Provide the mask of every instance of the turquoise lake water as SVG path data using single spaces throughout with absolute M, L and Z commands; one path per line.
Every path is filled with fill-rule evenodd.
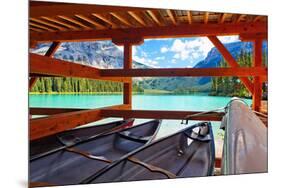
M 152 110 L 173 110 L 192 111 L 196 111 L 211 110 L 226 106 L 229 101 L 230 101 L 231 97 L 224 97 L 201 95 L 170 95 L 166 94 L 156 95 L 133 95 L 133 109 Z M 122 104 L 123 100 L 122 95 L 30 95 L 29 99 L 29 103 L 30 107 L 41 107 L 74 108 L 95 108 L 104 107 L 112 105 Z M 159 133 L 159 137 L 172 133 L 186 126 L 181 124 L 179 120 L 165 120 L 162 122 L 162 126 Z M 220 122 L 212 122 L 214 134 L 217 136 L 219 132 L 223 132 L 219 129 Z M 96 123 L 101 123 L 114 120 L 118 118 L 109 118 Z M 135 121 L 136 124 L 148 120 L 139 119 Z M 244 99 L 247 104 L 250 105 L 252 101 L 249 99 Z M 189 122 L 190 125 L 195 122 Z

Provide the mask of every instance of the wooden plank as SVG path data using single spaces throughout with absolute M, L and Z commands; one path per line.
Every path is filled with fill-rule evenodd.
M 29 22 L 29 25 L 32 26 L 42 29 L 48 31 L 52 32 L 57 31 L 48 27 L 46 27 L 42 25 L 31 22 Z
M 202 112 L 198 111 L 173 111 L 153 110 L 118 110 L 104 109 L 102 110 L 101 111 L 101 116 L 106 117 L 120 117 L 133 118 L 154 119 L 177 119 L 181 120 L 185 118 L 187 116 L 197 114 Z M 207 115 L 201 115 L 190 117 L 190 120 L 211 121 L 221 121 L 222 117 L 223 117 L 224 113 L 220 112 L 222 113 L 211 113 Z
M 48 57 L 52 57 L 55 53 L 59 47 L 61 43 L 59 42 L 53 42 L 46 53 L 45 54 L 44 56 Z M 29 89 L 30 91 L 35 84 L 38 79 L 39 78 L 33 77 L 31 78 L 30 79 L 29 85 Z
M 136 12 L 130 11 L 127 13 L 134 18 L 136 20 L 138 20 L 136 21 L 142 25 L 142 26 L 146 26 L 146 24 L 144 20 L 142 20 L 144 19 L 140 17 L 142 16 L 139 16 Z
M 220 24 L 224 23 L 225 19 L 228 14 L 226 13 L 222 13 L 221 18 L 220 16 L 219 22 Z
M 132 70 L 132 44 L 130 43 L 125 43 L 124 46 L 124 61 L 123 70 L 126 71 Z M 123 88 L 123 104 L 130 104 L 128 105 L 132 106 L 132 78 L 128 78 L 131 80 L 127 83 L 124 83 Z
M 257 76 L 261 76 L 265 77 L 266 80 L 267 78 L 267 68 L 257 67 L 235 67 L 231 68 L 166 68 L 144 69 L 131 69 L 127 70 L 117 69 L 108 69 L 100 70 L 101 76 L 114 77 L 118 76 L 119 77 L 169 77 L 173 76 L 182 77 L 190 77 L 213 76 L 236 76 L 240 77 Z
M 267 24 L 262 22 L 256 22 L 251 24 L 247 23 L 243 23 L 215 24 L 211 23 L 205 24 L 185 24 L 174 26 L 159 26 L 136 28 L 131 28 L 100 30 L 79 31 L 52 32 L 48 32 L 38 33 L 36 32 L 30 33 L 30 39 L 34 41 L 41 42 L 60 41 L 64 42 L 71 41 L 85 41 L 106 40 L 110 40 L 114 38 L 139 37 L 146 38 L 166 38 L 189 37 L 195 37 L 206 36 L 221 35 L 219 36 L 228 35 L 237 35 L 241 33 L 267 33 Z
M 165 10 L 167 11 L 167 13 L 171 20 L 174 25 L 177 25 L 177 22 L 176 17 L 173 12 L 173 11 L 169 9 Z
M 57 19 L 45 17 L 42 17 L 42 19 L 55 23 L 63 26 L 73 30 L 79 30 L 79 28 L 75 26 L 68 24 L 62 21 L 57 20 Z
M 29 114 L 32 115 L 52 115 L 62 113 L 72 112 L 84 110 L 88 110 L 89 109 L 84 109 L 68 108 L 29 108 Z
M 106 23 L 107 23 L 113 27 L 111 28 L 115 28 L 116 26 L 116 24 L 109 19 L 102 15 L 98 14 L 91 14 L 94 16 Z
M 88 30 L 92 29 L 92 28 L 76 20 L 66 16 L 57 16 L 60 18 L 67 21 L 80 26 L 81 27 L 85 29 L 90 29 Z
M 30 18 L 31 21 L 39 23 L 47 26 L 55 28 L 59 30 L 63 31 L 67 30 L 65 28 L 51 23 L 49 22 L 44 21 L 39 19 L 34 18 Z
M 81 15 L 77 15 L 79 14 L 75 15 L 77 17 L 95 26 L 96 28 L 100 29 L 104 29 L 107 28 L 103 25 L 85 16 Z
M 36 74 L 41 75 L 39 74 L 46 75 L 55 76 L 72 77 L 85 78 L 94 79 L 105 80 L 121 82 L 127 82 L 130 80 L 127 78 L 117 78 L 101 77 L 100 74 L 100 70 L 96 68 L 84 65 L 82 65 L 62 60 L 52 58 L 39 55 L 30 53 L 30 73 Z
M 216 36 L 208 36 L 209 39 L 214 45 L 222 55 L 227 62 L 231 67 L 239 67 L 239 65 L 231 54 L 227 49 Z M 242 82 L 250 92 L 252 95 L 253 93 L 253 84 L 248 78 L 240 77 L 240 79 Z
M 163 25 L 159 19 L 156 14 L 157 14 L 157 12 L 152 10 L 148 10 L 146 11 L 152 19 L 158 26 L 162 26 Z
M 262 84 L 261 80 L 259 76 L 255 76 L 257 77 L 254 77 L 254 87 L 253 100 L 253 104 L 252 106 L 254 111 L 260 111 L 262 96 Z M 262 40 L 260 39 L 258 39 L 254 41 L 254 50 L 253 56 L 254 62 L 253 66 L 256 67 L 262 67 Z
M 128 20 L 128 19 L 123 16 L 119 15 L 121 14 L 111 12 L 110 14 L 116 18 L 122 23 L 128 26 L 133 27 L 134 27 Z
M 209 12 L 205 12 L 204 17 L 204 24 L 207 24 L 208 22 L 209 16 Z
M 187 11 L 187 19 L 189 24 L 192 24 L 192 12 L 191 11 Z
M 47 117 L 32 119 L 30 121 L 30 140 L 34 140 L 43 137 L 58 133 L 82 125 L 102 119 L 101 110 L 104 109 L 128 109 L 128 105 L 118 105 L 114 106 L 103 108 L 94 109 L 77 111 L 64 113 L 53 115 Z
M 257 39 L 266 40 L 267 40 L 268 36 L 268 33 L 259 33 L 249 34 L 241 33 L 239 36 L 239 38 L 241 41 L 250 42 L 248 41 L 252 42 Z
M 53 17 L 58 15 L 71 16 L 72 16 L 76 14 L 90 14 L 94 13 L 99 14 L 111 12 L 122 12 L 133 11 L 154 10 L 151 8 L 139 8 L 135 7 L 117 6 L 108 6 L 100 5 L 80 4 L 70 4 L 72 3 L 57 4 L 55 3 L 37 6 L 32 6 L 32 2 L 31 1 L 30 10 L 30 17 L 42 17 L 40 16 Z

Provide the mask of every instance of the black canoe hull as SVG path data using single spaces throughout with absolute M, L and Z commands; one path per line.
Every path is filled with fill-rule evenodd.
M 30 182 L 33 183 L 43 182 L 52 185 L 68 185 L 77 184 L 89 176 L 98 172 L 107 166 L 112 162 L 117 160 L 123 156 L 153 141 L 160 127 L 161 121 L 157 120 L 152 121 L 128 128 L 118 132 L 114 132 L 106 135 L 102 135 L 96 138 L 86 142 L 80 143 L 74 146 L 31 161 L 30 164 Z
M 114 182 L 133 181 L 144 180 L 191 177 L 197 177 L 213 175 L 215 156 L 215 150 L 214 139 L 210 123 L 204 123 L 205 131 L 208 127 L 208 135 L 201 137 L 196 137 L 194 130 L 203 127 L 203 123 L 199 123 L 170 136 L 159 140 L 141 148 L 134 152 L 129 154 L 118 161 L 99 172 L 89 177 L 80 183 L 93 183 Z
M 104 124 L 94 126 L 79 128 L 74 129 L 66 131 L 53 135 L 41 138 L 30 142 L 30 157 L 33 158 L 50 151 L 55 150 L 62 147 L 74 144 L 83 140 L 85 140 L 96 135 L 99 135 L 104 133 L 108 133 L 114 130 L 114 131 L 123 129 L 129 127 L 133 125 L 134 119 L 127 119 L 129 120 L 124 120 L 112 122 Z

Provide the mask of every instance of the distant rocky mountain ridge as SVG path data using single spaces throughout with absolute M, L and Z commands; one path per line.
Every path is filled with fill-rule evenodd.
M 97 42 L 76 42 L 74 43 L 70 42 L 62 44 L 54 56 L 56 58 L 101 68 L 101 69 L 114 68 L 123 68 L 123 52 L 109 41 L 99 41 Z M 211 77 L 192 77 L 168 77 L 166 78 L 155 78 L 139 79 L 135 80 L 136 83 L 145 89 L 157 89 L 162 90 L 173 91 L 187 88 L 191 90 L 202 91 L 209 91 L 211 88 Z M 212 48 L 205 59 L 197 63 L 193 68 L 203 68 L 218 67 L 219 63 L 222 59 L 221 55 L 216 48 Z M 242 51 L 251 53 L 253 48 L 252 43 L 248 42 L 234 42 L 225 44 L 226 47 L 232 55 L 236 58 L 239 56 Z M 43 54 L 49 49 L 50 44 L 39 44 L 35 49 L 31 49 L 32 53 Z M 133 61 L 133 68 L 152 68 L 148 66 L 139 62 Z M 263 50 L 267 52 L 267 45 L 265 42 L 263 45 Z

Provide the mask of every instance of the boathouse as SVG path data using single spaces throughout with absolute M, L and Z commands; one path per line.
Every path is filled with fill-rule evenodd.
M 182 119 L 189 115 L 198 114 L 198 111 L 172 111 L 148 110 L 132 110 L 132 78 L 137 77 L 202 77 L 206 76 L 216 77 L 235 76 L 239 78 L 252 95 L 253 102 L 252 106 L 253 110 L 259 112 L 262 106 L 262 84 L 267 81 L 267 68 L 262 66 L 262 42 L 267 39 L 267 16 L 230 13 L 207 12 L 186 10 L 179 10 L 129 7 L 94 5 L 30 1 L 29 37 L 30 49 L 41 43 L 51 42 L 52 43 L 45 56 L 29 53 L 29 90 L 33 87 L 39 77 L 47 77 L 51 76 L 62 77 L 72 77 L 119 82 L 123 83 L 123 104 L 101 108 L 89 109 L 39 108 L 29 108 L 30 115 L 48 115 L 42 118 L 30 119 L 30 140 L 41 138 L 109 117 L 130 118 L 165 119 Z M 138 69 L 132 68 L 132 47 L 143 43 L 144 39 L 173 38 L 178 37 L 207 37 L 219 51 L 228 64 L 228 68 L 166 68 Z M 111 40 L 114 44 L 124 46 L 124 60 L 123 69 L 101 69 L 52 58 L 62 42 L 98 41 L 96 40 Z M 252 67 L 241 67 L 220 40 L 217 37 L 230 35 L 238 35 L 241 41 L 248 41 L 253 43 L 253 60 Z M 195 116 L 190 116 L 190 120 L 221 121 L 224 112 L 214 112 Z M 217 159 L 217 167 L 220 163 L 220 159 Z

